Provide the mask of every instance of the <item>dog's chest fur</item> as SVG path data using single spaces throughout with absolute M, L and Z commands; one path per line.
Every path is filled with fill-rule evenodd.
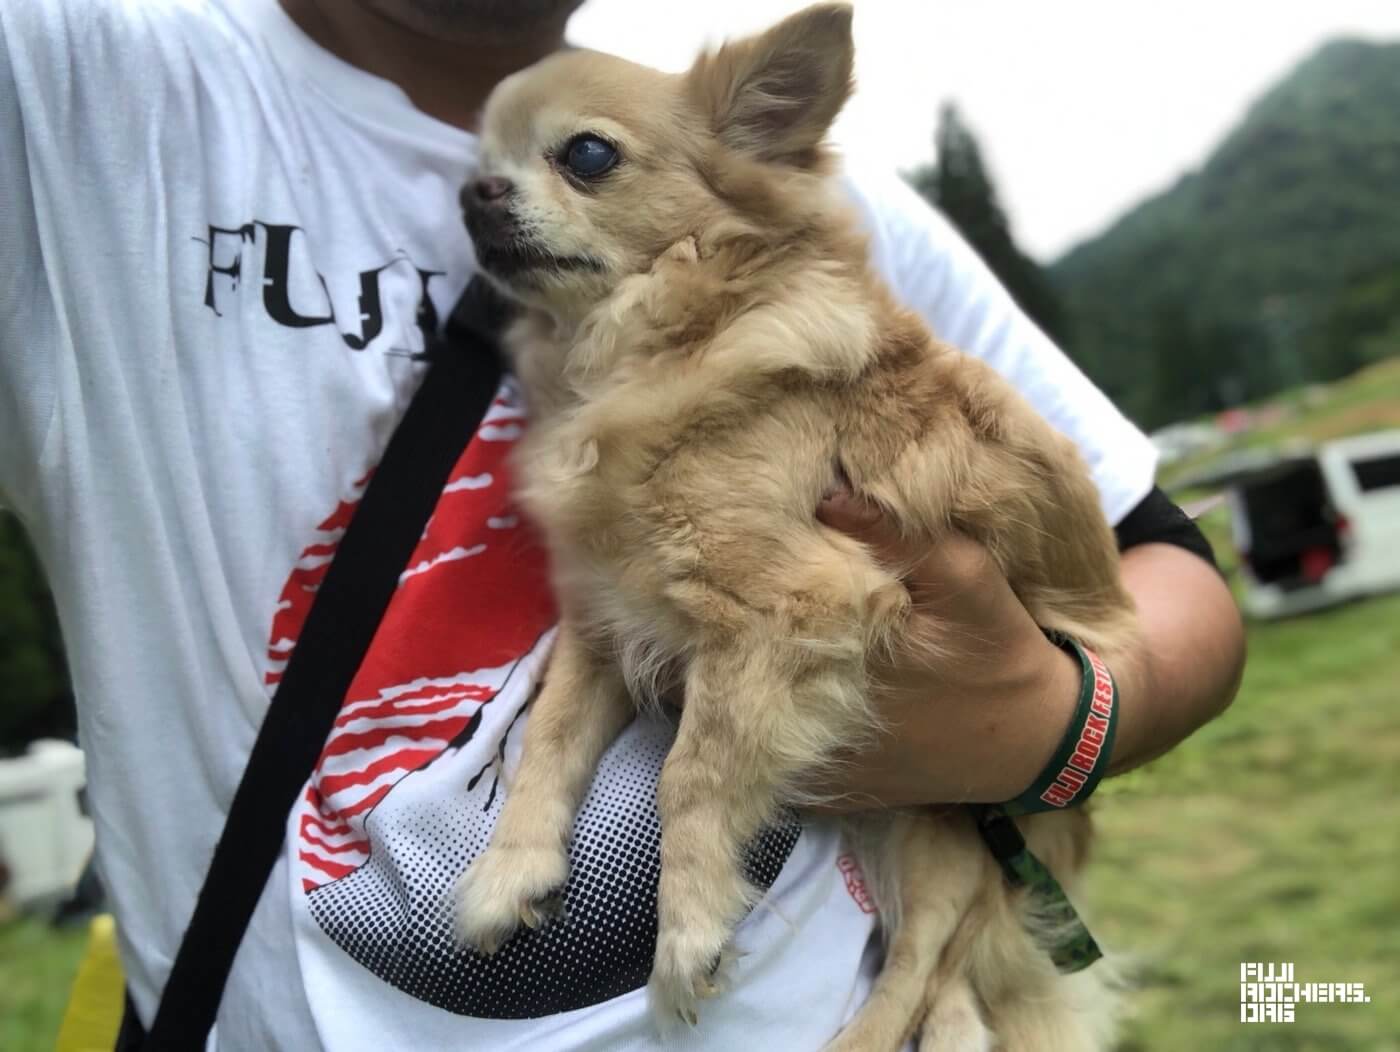
M 516 462 L 522 504 L 544 531 L 557 563 L 556 583 L 613 639 L 646 640 L 652 666 L 680 655 L 699 621 L 742 619 L 785 590 L 784 563 L 796 546 L 829 542 L 813 517 L 815 508 L 836 477 L 838 448 L 853 416 L 867 416 L 860 405 L 877 339 L 867 292 L 845 276 L 817 266 L 791 280 L 781 301 L 744 303 L 724 295 L 734 285 L 697 258 L 669 255 L 650 272 L 627 281 L 587 319 L 565 346 L 542 340 L 539 328 L 521 329 L 509 340 L 531 405 L 532 421 Z

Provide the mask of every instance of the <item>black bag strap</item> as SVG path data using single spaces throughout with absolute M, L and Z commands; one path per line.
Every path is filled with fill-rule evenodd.
M 482 420 L 499 385 L 502 367 L 492 337 L 501 316 L 499 304 L 478 280 L 466 292 L 446 326 L 446 338 L 429 341 L 427 374 L 391 439 L 328 568 L 259 731 L 150 1030 L 139 1046 L 145 1052 L 188 1052 L 205 1047 L 238 946 L 284 842 L 287 816 L 319 757 L 346 694 L 453 467 Z

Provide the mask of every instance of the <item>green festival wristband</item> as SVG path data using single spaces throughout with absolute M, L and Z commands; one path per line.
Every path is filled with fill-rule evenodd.
M 1118 713 L 1117 687 L 1107 667 L 1095 653 L 1073 641 L 1052 634 L 1051 639 L 1080 658 L 1082 682 L 1074 717 L 1061 744 L 1045 769 L 1027 790 L 1005 805 L 978 805 L 971 808 L 980 835 L 1011 886 L 1025 888 L 1037 899 L 1037 909 L 1054 939 L 1045 949 L 1060 972 L 1071 973 L 1086 968 L 1102 957 L 1102 951 L 1053 874 L 1028 848 L 1012 816 L 1063 809 L 1083 802 L 1092 793 L 1108 767 Z
M 1108 768 L 1119 714 L 1118 691 L 1111 672 L 1097 654 L 1073 640 L 1052 635 L 1052 640 L 1078 657 L 1081 667 L 1082 681 L 1074 716 L 1058 748 L 1045 768 L 1028 789 L 999 807 L 1007 815 L 1020 815 L 1062 809 L 1082 803 L 1092 794 Z

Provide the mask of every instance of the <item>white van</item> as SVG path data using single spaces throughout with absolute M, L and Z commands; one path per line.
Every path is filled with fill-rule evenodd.
M 1191 480 L 1194 485 L 1226 485 L 1235 545 L 1241 557 L 1241 571 L 1248 586 L 1244 601 L 1245 612 L 1260 618 L 1288 616 L 1371 594 L 1400 588 L 1400 431 L 1392 430 L 1322 443 L 1316 446 L 1294 445 L 1240 455 L 1207 476 Z

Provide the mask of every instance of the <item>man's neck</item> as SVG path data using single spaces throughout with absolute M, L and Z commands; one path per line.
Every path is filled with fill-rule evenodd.
M 471 131 L 478 130 L 480 113 L 487 96 L 499 81 L 562 47 L 564 20 L 530 38 L 518 40 L 483 39 L 479 42 L 447 40 L 419 33 L 357 3 L 340 0 L 279 0 L 286 13 L 318 44 L 350 64 L 395 83 L 403 89 L 417 108 L 444 122 Z

